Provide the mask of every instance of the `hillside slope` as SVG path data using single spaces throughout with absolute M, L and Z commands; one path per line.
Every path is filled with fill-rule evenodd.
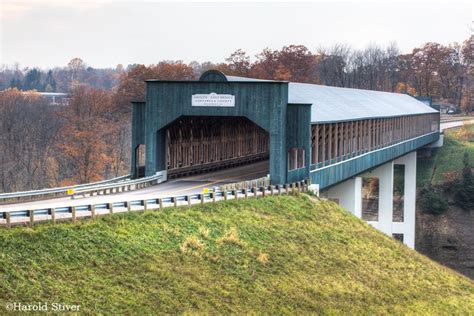
M 77 224 L 41 225 L 33 229 L 21 228 L 0 231 L 0 312 L 7 302 L 79 304 L 81 312 L 126 313 L 136 314 L 198 312 L 256 312 L 279 313 L 313 312 L 376 313 L 465 313 L 474 310 L 474 282 L 434 262 L 375 230 L 330 202 L 315 202 L 306 196 L 287 196 L 243 201 L 233 201 L 155 212 L 119 214 Z

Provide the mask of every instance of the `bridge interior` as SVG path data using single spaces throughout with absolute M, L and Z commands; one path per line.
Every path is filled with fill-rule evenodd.
M 183 116 L 165 127 L 166 158 L 167 178 L 171 179 L 200 173 L 204 173 L 249 164 L 255 164 L 255 168 L 259 168 L 260 173 L 267 174 L 269 168 L 268 164 L 269 152 L 269 136 L 266 131 L 245 117 L 197 116 Z M 145 175 L 145 151 L 143 143 L 137 147 L 135 153 L 139 177 Z

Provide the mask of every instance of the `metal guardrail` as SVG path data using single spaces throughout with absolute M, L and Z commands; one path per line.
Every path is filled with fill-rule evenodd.
M 143 188 L 155 183 L 158 180 L 163 177 L 162 173 L 148 177 L 131 180 L 129 175 L 107 180 L 92 183 L 69 186 L 57 188 L 53 188 L 38 190 L 7 193 L 0 193 L 0 203 L 11 202 L 15 202 L 23 200 L 32 200 L 36 198 L 66 196 L 69 189 L 73 189 L 73 195 L 80 195 L 109 194 L 119 192 L 134 190 Z
M 161 210 L 166 207 L 171 207 L 188 206 L 226 200 L 232 200 L 262 197 L 276 195 L 288 194 L 294 191 L 304 192 L 308 190 L 309 181 L 302 181 L 294 183 L 276 186 L 271 185 L 259 187 L 254 187 L 250 189 L 241 189 L 220 191 L 182 196 L 113 202 L 60 207 L 54 208 L 46 208 L 25 210 L 5 211 L 0 212 L 0 226 L 8 228 L 17 225 L 27 226 L 32 226 L 36 223 L 43 222 L 71 221 L 74 223 L 80 218 L 96 218 L 97 216 L 123 212 L 155 210 Z

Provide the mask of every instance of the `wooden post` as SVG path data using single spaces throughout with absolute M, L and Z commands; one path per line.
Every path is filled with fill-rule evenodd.
M 96 209 L 95 204 L 91 204 L 89 207 L 91 214 L 91 218 L 94 218 L 92 219 L 96 218 L 97 214 L 96 213 Z
M 264 187 L 261 187 L 262 193 L 262 197 L 265 197 L 266 195 L 266 187 L 262 186 Z
M 177 207 L 178 206 L 177 197 L 172 197 L 173 203 L 174 203 L 174 207 Z
M 50 213 L 52 223 L 54 224 L 56 223 L 56 219 L 55 208 L 49 208 L 49 215 Z
M 289 184 L 285 184 L 284 187 L 285 185 L 285 189 L 287 196 L 289 193 Z
M 224 200 L 227 200 L 227 190 L 224 190 L 223 192 Z
M 76 223 L 76 207 L 74 206 L 72 206 L 71 209 L 72 222 L 75 223 Z
M 274 186 L 272 185 L 270 185 L 270 193 L 272 197 L 274 194 Z
M 254 198 L 257 198 L 257 193 L 258 195 L 257 188 L 258 187 L 254 187 L 253 189 L 254 193 Z
M 198 195 L 200 196 L 200 201 L 201 205 L 204 204 L 205 195 L 203 194 Z
M 186 196 L 188 208 L 189 207 L 191 206 L 191 196 L 189 195 Z
M 131 210 L 131 205 L 130 201 L 126 201 L 125 203 L 127 208 L 127 211 L 130 212 Z
M 143 210 L 146 211 L 147 211 L 148 207 L 148 203 L 146 199 L 144 199 L 142 205 L 143 203 L 143 208 L 144 206 Z
M 236 199 L 238 199 L 238 194 L 237 190 L 233 189 L 235 190 L 232 190 L 232 194 L 234 195 L 234 199 L 238 200 Z
M 215 192 L 211 192 L 210 194 L 212 198 L 212 202 L 216 202 L 216 199 Z
M 107 203 L 107 206 L 109 210 L 109 213 L 112 214 L 113 212 L 113 203 Z
M 282 193 L 281 186 L 282 185 L 278 185 L 277 190 L 278 190 L 278 194 L 280 197 Z
M 7 228 L 11 228 L 11 214 L 10 212 L 6 212 L 5 214 L 6 222 L 6 226 Z
M 163 208 L 163 202 L 162 198 L 158 198 L 157 201 L 159 205 L 159 209 L 162 210 Z
M 244 193 L 243 191 L 244 195 L 244 198 L 247 199 L 248 197 L 248 189 L 246 188 L 243 189 Z
M 31 227 L 34 225 L 34 210 L 29 210 L 29 223 Z

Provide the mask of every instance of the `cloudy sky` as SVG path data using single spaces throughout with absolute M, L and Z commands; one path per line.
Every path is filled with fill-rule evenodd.
M 183 2 L 100 0 L 0 0 L 0 43 L 1 47 L 0 64 L 13 65 L 16 61 L 22 66 L 39 66 L 45 68 L 64 65 L 74 57 L 79 57 L 92 67 L 113 67 L 118 64 L 142 63 L 147 64 L 155 63 L 161 60 L 206 61 L 220 62 L 240 47 L 253 56 L 267 46 L 276 50 L 287 44 L 302 44 L 313 50 L 320 46 L 328 46 L 339 42 L 348 44 L 356 48 L 362 48 L 371 43 L 385 45 L 395 40 L 404 53 L 428 41 L 434 41 L 445 44 L 456 41 L 461 42 L 470 36 L 470 26 L 473 19 L 473 6 L 471 1 L 430 1 L 426 0 L 397 1 L 354 1 L 279 2 L 271 1 L 249 2 Z

